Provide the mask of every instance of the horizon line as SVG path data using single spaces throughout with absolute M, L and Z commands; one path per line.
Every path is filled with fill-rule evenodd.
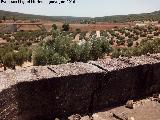
M 1 10 L 2 11 L 6 12 L 10 12 L 22 14 L 29 15 L 41 16 L 48 17 L 72 17 L 79 18 L 77 17 L 84 18 L 82 17 L 87 18 L 93 18 L 106 17 L 119 16 L 123 16 L 132 15 L 145 14 L 151 13 L 154 12 L 160 11 L 160 8 L 159 10 L 155 10 L 150 12 L 146 12 L 136 13 L 122 14 L 117 14 L 102 16 L 93 17 L 85 16 L 68 16 L 70 15 L 66 16 L 59 16 L 61 15 L 55 16 L 40 14 L 28 13 L 15 11 Z

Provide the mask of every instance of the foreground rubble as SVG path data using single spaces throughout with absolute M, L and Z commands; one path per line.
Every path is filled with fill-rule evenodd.
M 154 100 L 151 100 L 154 98 L 152 97 L 148 98 L 142 100 L 139 100 L 134 102 L 134 107 L 133 109 L 129 109 L 124 106 L 122 106 L 114 108 L 109 109 L 103 112 L 94 113 L 92 116 L 93 118 L 93 120 L 159 120 L 160 118 L 160 102 L 158 102 Z M 80 119 L 82 120 L 90 120 L 89 116 L 85 116 Z

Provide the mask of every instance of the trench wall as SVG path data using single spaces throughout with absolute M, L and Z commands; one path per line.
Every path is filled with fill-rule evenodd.
M 123 104 L 128 100 L 132 99 L 136 99 L 143 98 L 157 92 L 160 92 L 160 65 L 159 56 L 149 56 L 151 57 L 146 56 L 144 57 L 140 57 L 128 59 L 115 59 L 108 61 L 102 61 L 98 62 L 92 61 L 88 63 L 78 63 L 56 66 L 49 66 L 29 68 L 18 71 L 4 72 L 0 73 L 1 77 L 0 76 L 1 83 L 3 82 L 4 86 L 1 86 L 0 99 L 0 120 L 52 120 L 57 117 L 62 119 L 66 119 L 69 116 L 77 113 L 83 115 L 92 113 L 103 110 L 107 108 L 112 107 Z

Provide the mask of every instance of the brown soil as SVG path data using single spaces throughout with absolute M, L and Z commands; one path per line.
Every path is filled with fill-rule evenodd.
M 122 106 L 108 110 L 109 111 L 99 112 L 92 115 L 93 119 L 94 120 L 160 120 L 160 103 L 156 102 L 157 101 L 152 101 L 151 98 L 146 98 L 148 99 L 145 99 L 138 101 L 134 103 L 134 107 L 133 109 L 129 109 L 124 106 Z M 85 116 L 84 118 L 83 116 L 81 120 L 90 120 L 88 116 Z M 113 116 L 115 115 L 120 118 L 119 119 Z
M 117 23 L 113 24 L 115 23 L 97 23 L 95 24 L 70 24 L 70 30 L 73 31 L 74 31 L 78 28 L 82 30 L 80 31 L 91 31 L 102 30 L 111 29 L 115 27 L 119 27 L 120 28 L 125 27 L 129 27 L 129 24 L 125 23 L 127 24 Z M 61 28 L 63 24 L 62 22 L 56 22 L 46 21 L 42 21 L 43 24 L 47 31 L 50 31 L 53 24 L 55 24 L 59 27 L 57 28 Z M 24 26 L 20 26 L 22 27 L 18 30 L 36 30 L 40 29 L 36 26 L 30 25 L 26 25 Z M 1 25 L 3 25 L 3 23 L 0 24 Z

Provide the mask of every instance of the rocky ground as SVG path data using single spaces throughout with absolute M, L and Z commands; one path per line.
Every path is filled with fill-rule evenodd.
M 92 117 L 87 116 L 81 117 L 78 115 L 74 115 L 69 117 L 69 120 L 160 120 L 160 95 L 153 95 L 153 97 L 150 97 L 142 100 L 136 101 L 132 101 L 132 100 L 127 102 L 126 105 L 115 108 L 110 109 L 102 112 L 94 113 L 92 116 Z

